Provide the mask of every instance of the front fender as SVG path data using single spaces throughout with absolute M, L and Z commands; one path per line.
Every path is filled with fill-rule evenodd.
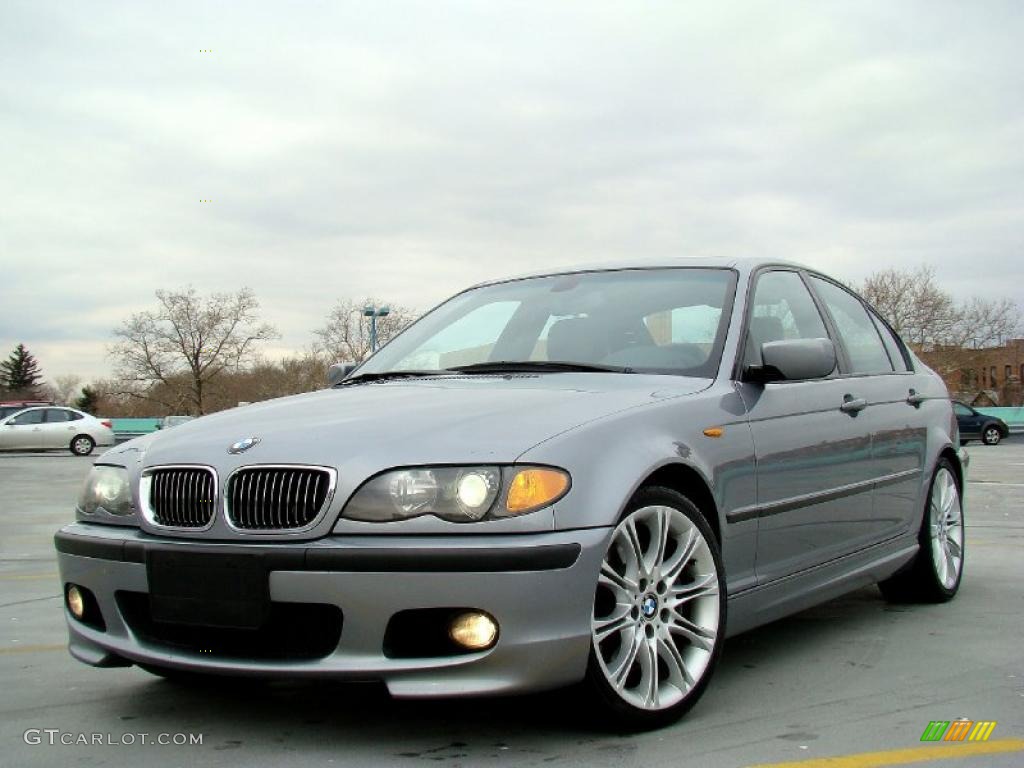
M 756 503 L 756 484 L 753 442 L 742 401 L 731 385 L 720 385 L 693 396 L 668 398 L 649 405 L 614 414 L 552 438 L 526 451 L 516 461 L 564 466 L 572 477 L 572 491 L 555 506 L 555 529 L 560 530 L 614 525 L 635 493 L 653 474 L 673 465 L 684 467 L 696 476 L 675 489 L 687 494 L 687 482 L 703 482 L 716 507 L 704 512 L 716 515 L 727 573 L 742 580 L 748 572 L 752 579 L 757 519 L 727 524 L 725 512 Z M 717 427 L 723 431 L 720 437 L 708 437 L 703 430 Z

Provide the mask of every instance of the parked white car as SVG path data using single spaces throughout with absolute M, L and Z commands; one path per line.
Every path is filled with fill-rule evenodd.
M 90 454 L 96 446 L 114 446 L 115 438 L 110 421 L 101 420 L 83 412 L 72 408 L 47 406 L 27 408 L 0 420 L 0 450 L 34 450 L 69 449 L 74 455 L 85 456 Z

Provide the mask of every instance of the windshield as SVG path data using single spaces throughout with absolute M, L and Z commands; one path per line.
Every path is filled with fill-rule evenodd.
M 358 369 L 357 375 L 405 371 L 436 371 L 484 363 L 545 361 L 628 368 L 638 372 L 669 373 L 713 378 L 718 365 L 735 287 L 735 273 L 729 269 L 690 268 L 636 269 L 577 273 L 516 280 L 473 289 L 453 297 L 409 328 Z

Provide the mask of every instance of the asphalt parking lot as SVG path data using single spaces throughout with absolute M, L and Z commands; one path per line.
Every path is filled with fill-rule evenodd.
M 1007 742 L 1024 736 L 1024 439 L 1019 435 L 994 448 L 971 444 L 972 463 L 967 494 L 967 561 L 959 598 L 942 606 L 889 606 L 873 587 L 730 640 L 710 690 L 693 711 L 674 727 L 642 735 L 611 735 L 596 728 L 565 694 L 498 699 L 432 702 L 393 701 L 378 686 L 346 684 L 230 684 L 198 689 L 182 688 L 136 669 L 92 669 L 68 657 L 52 537 L 55 529 L 72 518 L 73 501 L 92 460 L 64 455 L 0 454 L 0 765 L 271 765 L 390 765 L 735 766 L 808 760 L 878 751 L 931 749 L 942 765 L 1018 766 L 1024 763 L 1024 750 L 965 757 L 954 752 L 968 744 L 922 744 L 919 739 L 928 721 L 965 718 L 998 722 L 990 741 L 1013 749 Z M 202 734 L 202 745 L 122 744 L 127 734 Z M 853 757 L 836 764 L 853 768 L 906 763 L 918 753 L 896 752 L 884 757 Z M 103 733 L 102 744 L 49 744 L 45 728 L 72 735 Z

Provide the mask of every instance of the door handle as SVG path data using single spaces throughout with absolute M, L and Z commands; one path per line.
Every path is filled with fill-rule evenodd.
M 915 389 L 910 389 L 906 401 L 910 406 L 918 407 L 927 399 L 926 397 L 917 393 Z
M 840 407 L 843 412 L 855 415 L 862 410 L 867 407 L 867 401 L 863 398 L 857 398 L 852 395 L 848 394 L 844 396 L 843 404 Z

